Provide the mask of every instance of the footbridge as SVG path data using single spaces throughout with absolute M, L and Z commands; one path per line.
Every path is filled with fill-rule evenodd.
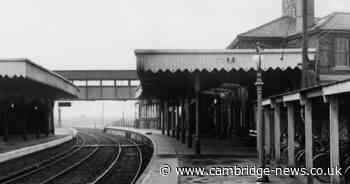
M 80 89 L 79 98 L 74 100 L 136 100 L 137 98 L 136 91 L 139 89 L 140 85 L 139 79 L 136 70 L 58 70 L 53 72 L 55 72 L 72 82 Z

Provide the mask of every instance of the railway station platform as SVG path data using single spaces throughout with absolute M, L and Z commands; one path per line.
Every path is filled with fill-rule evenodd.
M 42 136 L 38 139 L 34 135 L 32 136 L 28 135 L 27 139 L 28 140 L 24 141 L 21 135 L 15 136 L 17 135 L 11 135 L 10 139 L 6 142 L 0 141 L 0 163 L 6 162 L 6 161 L 17 158 L 46 149 L 62 144 L 69 141 L 73 139 L 77 132 L 73 129 L 57 128 L 54 135 Z
M 194 148 L 189 148 L 184 144 L 172 137 L 167 136 L 162 134 L 160 130 L 148 129 L 141 129 L 118 127 L 114 127 L 116 128 L 135 132 L 146 135 L 148 137 L 153 140 L 156 145 L 155 154 L 161 156 L 167 156 L 171 157 L 176 156 L 190 156 L 194 154 Z M 201 145 L 202 150 L 201 155 L 204 156 L 226 156 L 249 157 L 256 157 L 257 155 L 255 147 L 244 147 L 240 145 L 237 145 L 234 139 L 228 140 L 220 140 L 212 138 L 201 138 Z M 113 128 L 112 126 L 108 128 Z
M 256 155 L 256 148 L 239 147 L 234 146 L 234 140 L 221 140 L 205 138 L 201 139 L 202 151 L 200 156 L 194 156 L 194 148 L 189 148 L 184 144 L 174 138 L 162 134 L 160 130 L 141 129 L 118 127 L 109 127 L 106 129 L 114 129 L 130 131 L 142 134 L 151 139 L 155 145 L 155 149 L 154 156 L 148 167 L 141 176 L 138 181 L 138 184 L 158 184 L 162 183 L 173 184 L 183 183 L 187 184 L 194 183 L 205 183 L 222 184 L 235 182 L 236 183 L 253 184 L 257 183 L 255 176 L 177 176 L 175 169 L 177 167 L 205 167 L 226 166 L 231 167 L 235 165 L 244 167 L 245 166 L 251 166 L 257 164 Z M 270 183 L 276 183 L 299 184 L 299 180 L 287 176 L 283 177 L 270 177 Z M 170 167 L 170 174 L 166 176 L 160 175 L 160 168 L 165 167 L 163 166 Z

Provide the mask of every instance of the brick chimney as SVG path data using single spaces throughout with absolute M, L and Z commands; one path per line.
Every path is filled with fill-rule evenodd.
M 284 16 L 288 16 L 296 18 L 296 30 L 297 32 L 301 32 L 302 30 L 303 20 L 302 16 L 303 8 L 303 0 L 282 0 L 282 15 Z M 315 13 L 315 0 L 307 0 L 308 16 L 308 27 L 312 27 L 314 25 Z

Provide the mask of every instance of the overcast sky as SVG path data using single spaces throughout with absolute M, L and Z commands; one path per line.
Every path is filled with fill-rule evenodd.
M 0 57 L 4 58 L 13 57 L 25 57 L 50 69 L 135 69 L 135 57 L 133 52 L 134 48 L 147 48 L 151 49 L 162 48 L 172 49 L 177 48 L 225 48 L 234 37 L 239 33 L 276 18 L 281 15 L 281 0 L 175 0 L 0 0 Z M 350 0 L 316 0 L 316 16 L 322 16 L 334 11 L 350 11 Z

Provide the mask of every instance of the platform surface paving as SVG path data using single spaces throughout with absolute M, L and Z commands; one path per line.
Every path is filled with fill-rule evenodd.
M 71 140 L 76 133 L 76 131 L 71 129 L 62 128 L 58 128 L 55 132 L 55 135 L 51 135 L 47 136 L 41 135 L 39 139 L 36 139 L 34 135 L 29 135 L 27 140 L 22 140 L 24 139 L 20 136 L 10 136 L 8 142 L 6 142 L 0 141 L 0 163 L 4 162 L 8 160 L 16 158 L 32 153 L 58 145 L 68 141 Z
M 255 148 L 236 147 L 232 146 L 232 141 L 219 140 L 206 138 L 202 139 L 202 156 L 194 156 L 194 152 L 193 148 L 189 148 L 184 144 L 174 138 L 162 134 L 160 130 L 139 129 L 115 127 L 109 127 L 112 128 L 121 129 L 140 133 L 145 135 L 151 139 L 156 145 L 154 158 L 151 162 L 149 167 L 138 182 L 140 184 L 180 184 L 178 183 L 191 184 L 207 183 L 216 184 L 229 184 L 233 183 L 248 184 L 256 184 L 256 176 L 178 176 L 176 173 L 176 167 L 204 167 L 206 168 L 211 167 L 224 166 L 231 167 L 235 165 L 240 166 L 250 166 L 256 164 L 256 155 Z M 277 177 L 270 177 L 270 183 L 300 184 L 299 180 L 285 176 Z M 163 176 L 160 172 L 160 168 L 165 166 L 170 168 L 170 174 Z
M 41 136 L 39 139 L 35 138 L 35 135 L 32 135 L 28 136 L 27 140 L 22 140 L 24 139 L 20 136 L 16 135 L 17 136 L 10 136 L 8 141 L 6 142 L 0 141 L 0 153 L 3 153 L 26 147 L 40 144 L 52 141 L 56 139 L 59 139 L 65 136 L 66 135 L 57 135 Z

